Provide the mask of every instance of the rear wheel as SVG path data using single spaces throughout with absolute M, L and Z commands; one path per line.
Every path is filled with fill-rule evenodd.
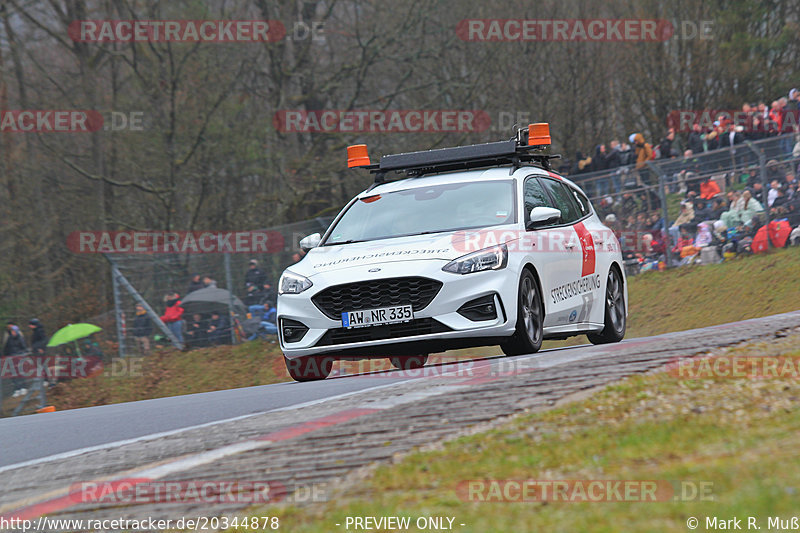
M 424 355 L 406 356 L 399 356 L 391 357 L 390 360 L 391 364 L 397 369 L 402 370 L 414 370 L 423 367 L 426 363 L 428 358 L 428 354 L 422 354 Z
M 626 323 L 625 306 L 623 284 L 620 274 L 616 268 L 611 268 L 607 282 L 605 304 L 605 308 L 604 329 L 598 333 L 593 333 L 587 334 L 588 340 L 593 344 L 601 344 L 620 342 L 624 337 L 626 329 Z
M 293 359 L 289 359 L 284 356 L 286 367 L 289 374 L 294 380 L 300 382 L 320 380 L 325 379 L 331 372 L 334 360 L 332 356 L 309 356 Z
M 509 341 L 500 347 L 506 355 L 517 355 L 537 352 L 541 348 L 543 337 L 543 321 L 544 317 L 543 304 L 538 284 L 532 273 L 525 269 L 520 279 L 518 298 L 517 322 L 515 332 Z

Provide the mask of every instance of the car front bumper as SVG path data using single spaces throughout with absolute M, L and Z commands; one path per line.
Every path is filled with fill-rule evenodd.
M 517 276 L 510 268 L 461 275 L 445 272 L 440 269 L 448 262 L 443 260 L 422 260 L 418 261 L 400 261 L 375 265 L 362 265 L 316 274 L 311 277 L 312 287 L 300 294 L 283 294 L 279 298 L 277 311 L 279 331 L 284 318 L 302 323 L 309 329 L 298 342 L 285 342 L 283 331 L 278 332 L 283 353 L 289 359 L 306 356 L 338 353 L 344 356 L 381 357 L 406 352 L 427 353 L 426 350 L 440 351 L 449 347 L 495 343 L 492 339 L 513 335 L 516 320 Z M 427 278 L 443 282 L 440 290 L 424 309 L 414 311 L 414 323 L 431 324 L 432 328 L 397 325 L 389 337 L 364 341 L 320 345 L 330 340 L 325 335 L 330 330 L 337 330 L 341 335 L 342 323 L 327 316 L 312 302 L 312 297 L 324 290 L 340 284 L 375 281 L 410 276 Z M 494 295 L 496 319 L 473 321 L 457 312 L 465 303 L 487 295 Z M 432 330 L 436 331 L 417 335 L 417 331 Z M 368 326 L 368 328 L 381 328 L 384 326 Z M 379 272 L 368 272 L 379 267 Z

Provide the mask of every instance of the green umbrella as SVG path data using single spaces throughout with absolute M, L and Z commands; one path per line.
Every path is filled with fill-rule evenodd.
M 53 335 L 47 345 L 49 347 L 59 346 L 88 336 L 94 333 L 102 330 L 103 329 L 93 324 L 85 323 L 79 323 L 77 324 L 70 324 L 59 330 Z

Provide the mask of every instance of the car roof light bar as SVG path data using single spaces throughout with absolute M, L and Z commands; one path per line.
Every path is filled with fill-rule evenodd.
M 409 177 L 441 172 L 498 166 L 512 165 L 515 169 L 528 162 L 536 163 L 546 170 L 550 170 L 550 160 L 560 158 L 560 155 L 552 155 L 542 152 L 550 146 L 549 125 L 544 123 L 530 125 L 518 131 L 516 137 L 510 140 L 463 146 L 387 155 L 382 156 L 379 163 L 348 165 L 367 169 L 376 174 L 375 183 L 384 183 L 387 172 L 403 172 Z M 363 153 L 366 156 L 366 146 Z

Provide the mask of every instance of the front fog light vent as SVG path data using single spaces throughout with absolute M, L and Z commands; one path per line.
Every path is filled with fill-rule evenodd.
M 490 294 L 470 301 L 461 306 L 457 312 L 472 321 L 480 321 L 493 320 L 497 318 L 497 311 L 494 294 Z
M 308 330 L 306 326 L 300 322 L 289 319 L 281 319 L 281 327 L 283 339 L 285 343 L 292 343 L 300 341 L 304 336 Z

